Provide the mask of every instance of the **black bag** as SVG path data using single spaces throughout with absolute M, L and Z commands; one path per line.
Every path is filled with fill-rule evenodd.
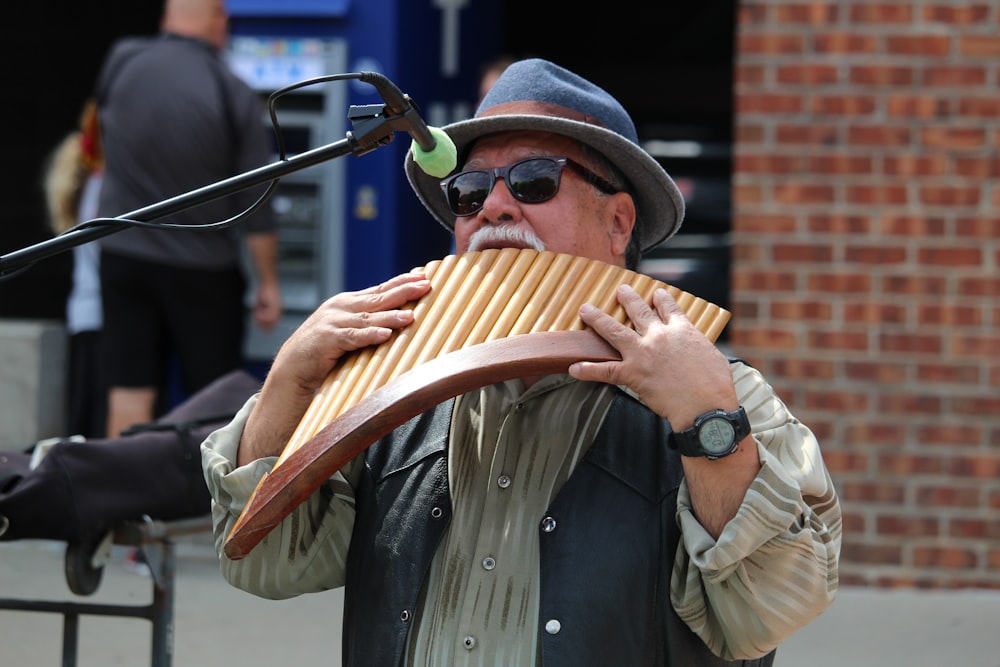
M 200 443 L 213 431 L 229 422 L 242 405 L 260 387 L 260 380 L 243 370 L 229 373 L 199 391 L 154 423 L 133 427 L 116 439 L 62 440 L 53 445 L 34 469 L 29 469 L 30 454 L 22 452 L 0 452 L 0 541 L 27 539 L 50 539 L 76 543 L 94 543 L 123 521 L 150 518 L 168 521 L 210 514 L 210 498 L 201 468 Z

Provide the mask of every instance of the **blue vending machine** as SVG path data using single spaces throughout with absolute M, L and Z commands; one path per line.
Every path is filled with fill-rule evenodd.
M 231 67 L 265 98 L 280 88 L 322 76 L 368 71 L 381 73 L 412 99 L 425 123 L 436 127 L 472 116 L 481 65 L 499 53 L 501 42 L 501 7 L 498 1 L 430 0 L 229 0 L 231 35 L 227 54 Z M 301 321 L 327 297 L 343 290 L 360 289 L 452 252 L 451 237 L 420 205 L 407 183 L 402 164 L 411 139 L 399 131 L 388 144 L 359 156 L 349 154 L 283 176 L 270 202 L 279 219 L 279 269 L 286 314 L 277 330 L 265 333 L 251 325 L 246 349 L 249 360 L 267 362 Z M 384 102 L 372 84 L 355 81 L 327 81 L 295 89 L 277 100 L 277 118 L 287 157 L 340 141 L 353 129 L 348 116 L 352 109 Z M 262 121 L 271 126 L 270 117 L 265 113 Z

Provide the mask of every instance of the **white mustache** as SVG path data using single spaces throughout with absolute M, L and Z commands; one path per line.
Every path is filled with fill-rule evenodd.
M 476 251 L 486 247 L 512 244 L 522 247 L 528 247 L 540 252 L 545 250 L 545 245 L 539 237 L 529 230 L 502 225 L 496 226 L 485 226 L 474 232 L 469 241 L 469 251 Z

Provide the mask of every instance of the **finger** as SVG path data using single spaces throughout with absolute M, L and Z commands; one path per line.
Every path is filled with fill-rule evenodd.
M 668 322 L 671 317 L 679 315 L 687 317 L 683 310 L 666 289 L 659 288 L 654 291 L 653 298 L 653 305 L 660 317 L 664 322 Z

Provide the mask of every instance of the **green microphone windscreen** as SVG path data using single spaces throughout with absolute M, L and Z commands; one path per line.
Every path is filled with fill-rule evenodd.
M 410 151 L 414 161 L 425 173 L 432 176 L 442 178 L 448 175 L 455 167 L 457 163 L 457 150 L 455 144 L 445 132 L 439 128 L 429 126 L 428 129 L 437 141 L 435 147 L 429 151 L 424 151 L 415 141 L 411 142 Z

